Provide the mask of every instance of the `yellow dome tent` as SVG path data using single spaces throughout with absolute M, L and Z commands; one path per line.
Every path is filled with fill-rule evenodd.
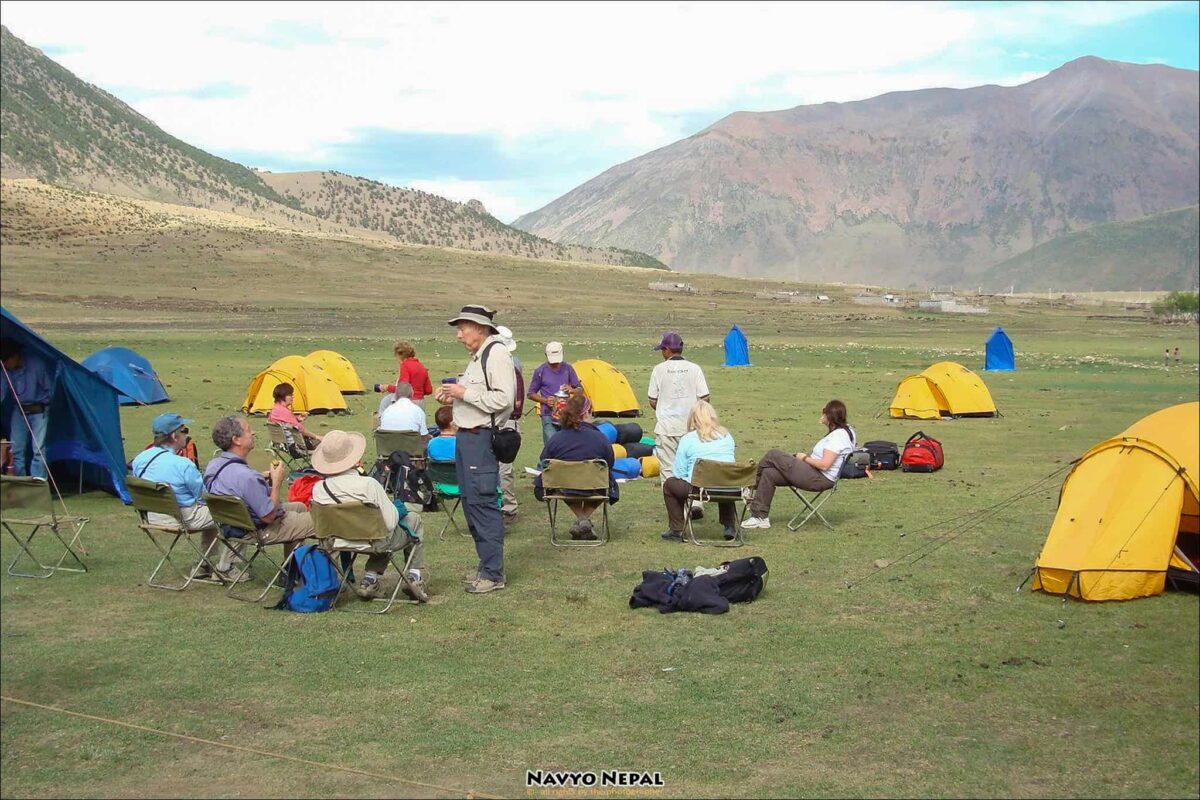
M 1200 402 L 1176 405 L 1147 416 L 1120 434 L 1092 447 L 1075 465 L 1063 483 L 1058 510 L 1035 568 L 1033 589 L 1090 600 L 1119 600 L 1159 594 L 1163 590 L 1169 569 L 1194 580 L 1200 576 L 1194 561 L 1200 556 L 1200 506 L 1197 482 L 1200 477 Z
M 944 416 L 965 417 L 975 416 L 991 417 L 996 415 L 997 410 L 989 391 L 983 382 L 974 372 L 955 362 L 946 361 L 934 364 L 919 374 L 905 377 L 899 383 L 889 409 L 891 417 L 922 419 L 939 419 Z
M 341 394 L 361 394 L 366 392 L 365 387 L 352 363 L 346 358 L 335 351 L 329 350 L 319 350 L 308 354 L 307 358 L 323 368 L 338 386 Z
M 291 383 L 295 390 L 293 410 L 310 413 L 348 412 L 347 406 L 337 385 L 320 365 L 305 357 L 292 355 L 280 359 L 254 377 L 248 388 L 242 411 L 251 414 L 267 414 L 274 404 L 272 392 L 277 385 L 284 382 Z
M 598 359 L 585 359 L 573 363 L 573 367 L 578 375 L 586 396 L 592 404 L 593 414 L 600 417 L 635 417 L 641 415 L 637 399 L 626 377 L 612 365 Z

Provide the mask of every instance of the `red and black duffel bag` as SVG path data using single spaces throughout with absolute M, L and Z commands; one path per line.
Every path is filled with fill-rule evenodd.
M 918 431 L 906 440 L 900 462 L 903 472 L 918 472 L 927 473 L 939 470 L 944 464 L 944 455 L 942 446 L 939 441 L 928 436 L 923 431 Z

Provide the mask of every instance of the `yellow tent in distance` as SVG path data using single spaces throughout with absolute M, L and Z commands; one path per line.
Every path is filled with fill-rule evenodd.
M 936 363 L 917 375 L 907 376 L 900 381 L 889 409 L 890 417 L 934 420 L 947 416 L 958 417 L 994 417 L 997 413 L 996 406 L 986 385 L 974 372 L 955 362 L 946 361 Z
M 1200 559 L 1200 506 L 1197 482 L 1200 477 L 1200 402 L 1172 406 L 1145 417 L 1120 434 L 1092 447 L 1074 466 L 1064 483 L 1056 516 L 1035 567 L 1033 589 L 1090 600 L 1118 600 L 1160 594 L 1169 573 L 1193 580 L 1200 578 L 1195 560 Z
M 322 367 L 338 386 L 341 394 L 360 394 L 365 393 L 366 389 L 353 364 L 341 354 L 331 350 L 319 350 L 308 354 L 307 358 Z
M 633 417 L 640 416 L 640 409 L 636 396 L 624 374 L 607 362 L 597 359 L 585 359 L 572 364 L 579 378 L 585 393 L 592 405 L 594 415 L 602 417 Z
M 267 414 L 274 404 L 273 391 L 278 384 L 286 382 L 295 387 L 293 410 L 315 414 L 349 411 L 338 386 L 321 366 L 305 357 L 292 355 L 280 359 L 254 377 L 248 388 L 242 411 L 251 414 Z

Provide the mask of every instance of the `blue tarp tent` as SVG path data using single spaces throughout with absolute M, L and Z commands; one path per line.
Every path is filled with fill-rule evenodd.
M 985 364 L 984 369 L 988 371 L 1011 371 L 1016 369 L 1012 342 L 1000 326 L 997 326 L 985 345 Z
M 725 359 L 724 366 L 750 366 L 747 339 L 736 323 L 734 324 L 724 340 Z
M 121 432 L 117 390 L 101 378 L 60 351 L 0 306 L 0 337 L 16 340 L 24 351 L 39 355 L 54 373 L 52 396 L 48 411 L 47 429 L 44 448 L 47 462 L 60 487 L 81 481 L 117 494 L 127 503 L 132 502 L 125 484 L 126 465 Z M 0 376 L 0 417 L 6 429 L 12 420 L 14 398 L 6 380 Z
M 109 347 L 93 353 L 82 362 L 83 366 L 94 372 L 120 391 L 119 400 L 120 405 L 145 405 L 169 401 L 168 395 L 149 361 L 135 351 L 121 347 Z

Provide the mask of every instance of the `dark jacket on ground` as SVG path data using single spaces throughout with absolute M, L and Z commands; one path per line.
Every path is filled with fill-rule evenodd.
M 614 459 L 611 445 L 606 437 L 593 423 L 581 422 L 578 429 L 565 428 L 556 432 L 546 444 L 541 454 L 541 462 L 551 459 L 566 461 L 583 461 L 598 459 L 605 461 L 609 469 L 609 480 L 608 495 L 610 503 L 616 503 L 619 498 L 619 490 L 613 470 Z M 540 474 L 534 481 L 535 497 L 540 501 L 543 496 L 542 480 Z

